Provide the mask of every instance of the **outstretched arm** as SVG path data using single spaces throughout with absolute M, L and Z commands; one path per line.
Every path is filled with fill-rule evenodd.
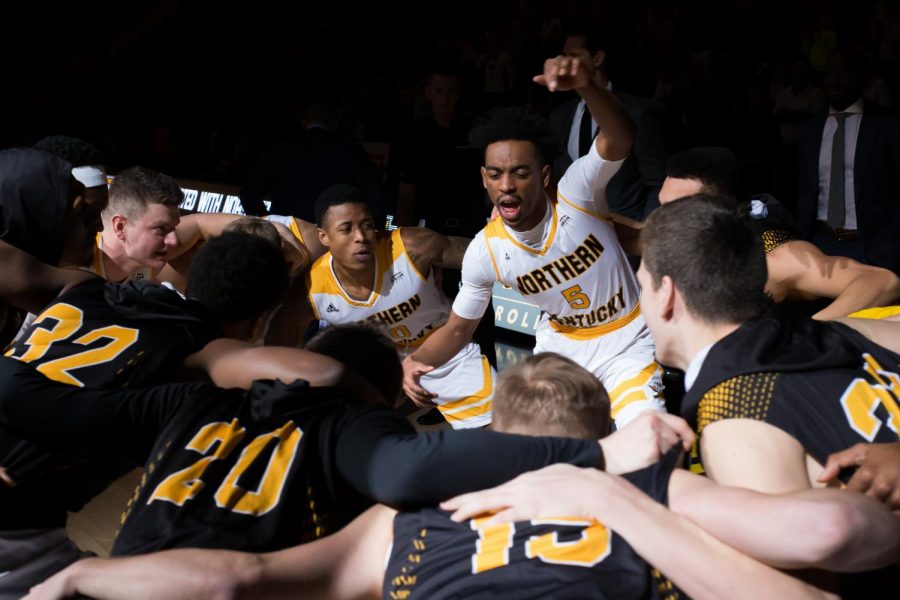
M 782 495 L 764 494 L 741 488 L 720 486 L 703 477 L 684 471 L 676 471 L 670 480 L 669 505 L 672 510 L 686 517 L 723 542 L 748 555 L 773 566 L 790 569 L 819 568 L 831 571 L 846 572 L 869 570 L 892 564 L 900 553 L 900 520 L 875 500 L 847 490 L 827 489 L 810 489 Z
M 788 297 L 813 298 L 834 298 L 833 302 L 815 315 L 816 319 L 825 320 L 844 316 L 861 309 L 895 303 L 900 296 L 900 278 L 885 269 L 862 264 L 849 258 L 828 256 L 808 242 L 796 240 L 784 244 L 773 250 L 767 256 L 767 264 L 769 271 L 769 285 L 775 287 Z
M 470 341 L 481 319 L 464 319 L 451 310 L 447 323 L 442 326 L 429 336 L 416 352 L 407 356 L 403 361 L 403 367 L 404 375 L 403 386 L 404 391 L 414 403 L 423 406 L 431 404 L 431 400 L 436 396 L 422 387 L 419 382 L 421 376 L 444 364 L 452 358 Z
M 458 497 L 442 504 L 442 509 L 456 511 L 451 518 L 460 521 L 498 510 L 492 522 L 516 521 L 551 515 L 563 515 L 598 520 L 623 537 L 637 553 L 671 579 L 692 598 L 756 598 L 762 590 L 779 597 L 802 598 L 821 598 L 825 596 L 815 589 L 732 549 L 649 497 L 623 478 L 593 469 L 581 469 L 566 465 L 555 465 L 519 477 L 497 488 Z M 555 490 L 553 494 L 546 494 L 547 489 Z
M 49 600 L 84 595 L 101 600 L 124 599 L 133 600 L 164 598 L 173 600 L 203 598 L 312 598 L 331 598 L 339 600 L 379 598 L 383 576 L 383 558 L 392 537 L 393 510 L 377 505 L 361 515 L 339 532 L 319 540 L 273 553 L 255 554 L 218 550 L 178 549 L 132 557 L 108 559 L 89 559 L 77 562 L 31 590 L 28 600 Z

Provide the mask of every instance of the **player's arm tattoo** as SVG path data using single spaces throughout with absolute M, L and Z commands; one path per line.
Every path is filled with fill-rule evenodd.
M 462 260 L 471 239 L 454 236 L 446 236 L 425 228 L 417 228 L 411 227 L 401 229 L 404 244 L 411 259 L 419 271 L 423 273 L 433 266 L 460 269 L 462 265 Z

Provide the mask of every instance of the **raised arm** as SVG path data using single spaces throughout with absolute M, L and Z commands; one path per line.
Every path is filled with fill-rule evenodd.
M 828 256 L 808 242 L 797 240 L 781 245 L 766 255 L 770 284 L 788 297 L 813 298 L 821 297 L 834 298 L 833 302 L 815 315 L 816 319 L 825 320 L 845 316 L 855 311 L 874 306 L 880 306 L 895 303 L 900 296 L 900 278 L 886 269 L 862 264 L 849 258 Z
M 609 90 L 600 86 L 593 78 L 594 68 L 590 55 L 586 50 L 581 50 L 578 56 L 559 56 L 545 61 L 544 73 L 533 78 L 535 82 L 548 88 L 551 92 L 569 90 L 574 90 L 585 102 L 590 113 L 600 130 L 595 143 L 600 156 L 606 160 L 617 161 L 627 157 L 634 139 L 634 125 L 618 101 Z

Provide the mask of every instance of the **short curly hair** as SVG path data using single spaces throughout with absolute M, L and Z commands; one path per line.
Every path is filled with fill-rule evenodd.
M 692 179 L 700 181 L 703 187 L 700 193 L 729 198 L 739 201 L 743 200 L 743 190 L 741 180 L 740 166 L 736 155 L 726 147 L 696 147 L 673 154 L 668 159 L 666 165 L 666 176 L 681 179 Z
M 193 259 L 188 273 L 186 293 L 188 297 L 205 305 L 220 323 L 233 323 L 260 316 L 263 312 L 274 307 L 282 300 L 289 282 L 287 265 L 280 250 L 268 241 L 256 235 L 238 232 L 226 232 L 208 241 Z
M 92 166 L 106 164 L 105 156 L 96 146 L 79 138 L 63 135 L 45 136 L 32 147 L 36 149 L 45 151 L 60 157 L 71 163 L 73 167 Z
M 490 144 L 502 141 L 527 141 L 534 145 L 537 157 L 541 165 L 551 164 L 560 153 L 560 147 L 558 135 L 548 120 L 542 115 L 527 106 L 516 106 L 497 109 L 477 121 L 469 135 L 470 144 L 485 151 Z

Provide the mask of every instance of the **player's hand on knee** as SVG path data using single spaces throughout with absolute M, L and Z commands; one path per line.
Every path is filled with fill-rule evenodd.
M 436 394 L 429 392 L 422 387 L 420 383 L 421 376 L 433 370 L 434 367 L 415 360 L 411 356 L 407 356 L 402 362 L 403 368 L 403 390 L 413 403 L 419 406 L 431 406 L 434 404 L 433 399 L 437 397 Z
M 549 91 L 563 91 L 580 88 L 588 85 L 594 73 L 594 69 L 590 54 L 585 50 L 581 50 L 574 56 L 561 55 L 545 61 L 543 74 L 534 77 L 533 81 L 548 88 Z
M 680 445 L 683 450 L 688 451 L 694 442 L 695 435 L 685 420 L 675 415 L 648 411 L 633 419 L 628 425 L 603 439 L 599 442 L 603 450 L 607 472 L 619 474 L 640 469 L 655 463 L 672 447 Z
M 842 469 L 854 466 L 858 467 L 848 482 L 848 488 L 876 498 L 885 503 L 894 511 L 900 510 L 900 443 L 885 443 L 875 444 L 859 443 L 847 449 L 829 456 L 823 472 L 818 481 L 829 483 L 835 481 Z

